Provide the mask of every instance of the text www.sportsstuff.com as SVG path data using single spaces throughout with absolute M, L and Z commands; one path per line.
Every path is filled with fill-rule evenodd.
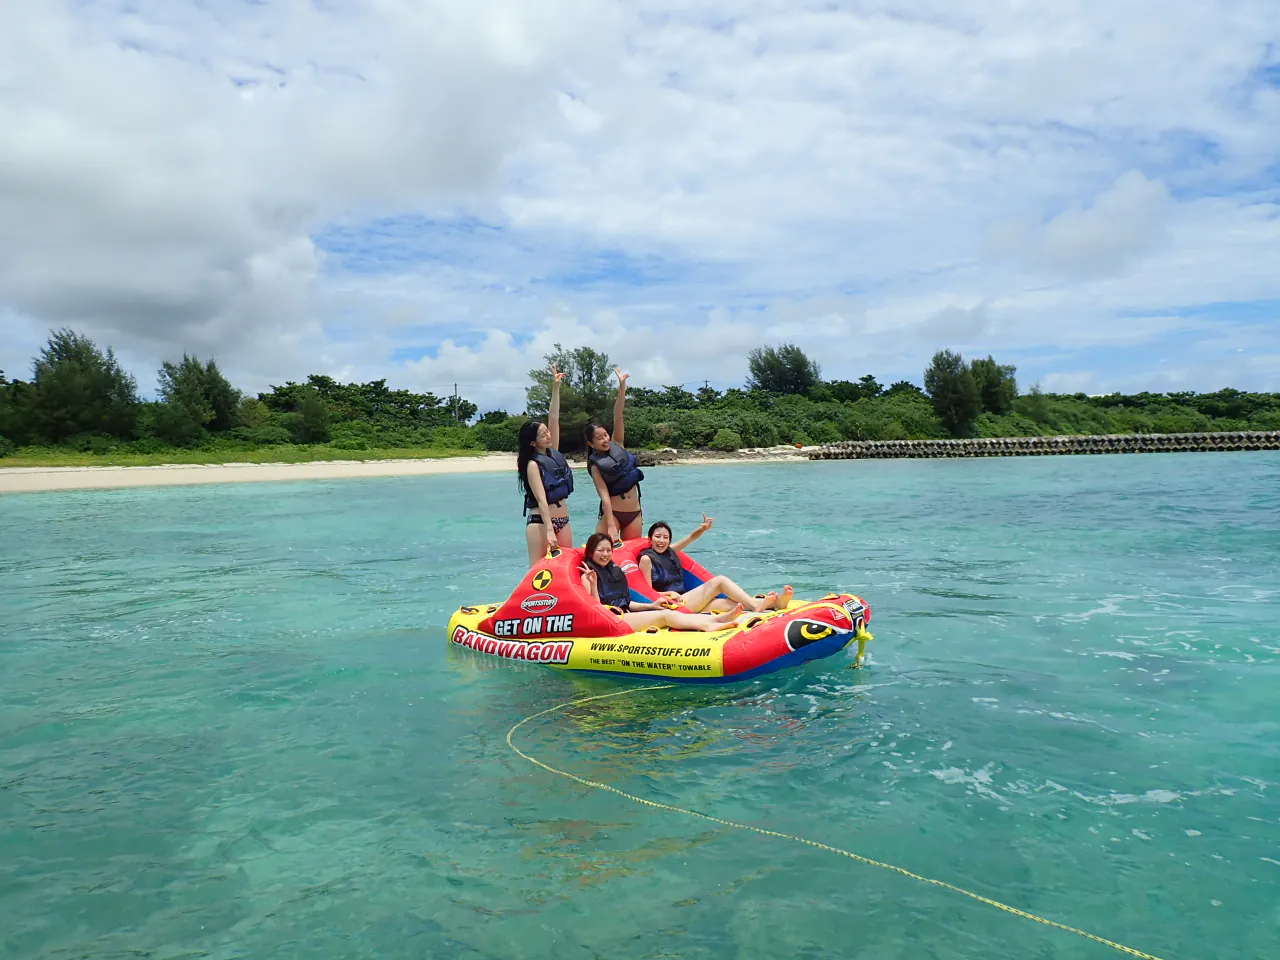
M 590 647 L 592 652 L 611 653 L 642 656 L 679 657 L 706 657 L 711 655 L 711 647 L 698 648 L 662 647 L 615 643 L 593 642 Z

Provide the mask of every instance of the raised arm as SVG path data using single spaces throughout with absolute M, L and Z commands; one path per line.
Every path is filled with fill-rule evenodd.
M 560 430 L 559 415 L 561 381 L 565 378 L 565 373 L 559 371 L 556 364 L 552 363 L 551 370 L 553 377 L 551 388 L 548 424 L 548 428 L 551 434 L 551 446 L 555 449 L 559 449 Z
M 713 518 L 709 518 L 704 512 L 703 517 L 703 522 L 688 535 L 673 544 L 670 548 L 678 553 L 684 551 L 696 540 L 711 528 L 714 522 Z
M 624 373 L 615 366 L 614 371 L 619 381 L 618 393 L 615 400 L 612 439 L 620 446 L 625 447 L 625 433 L 624 412 L 626 396 L 626 386 L 629 374 Z
M 599 596 L 597 582 L 597 576 L 595 572 L 585 560 L 580 566 L 582 586 L 599 602 Z

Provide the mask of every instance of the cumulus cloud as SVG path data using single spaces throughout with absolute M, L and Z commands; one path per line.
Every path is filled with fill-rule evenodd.
M 1280 8 L 1268 0 L 1240 0 L 1230 12 L 1185 0 L 1164 4 L 1155 30 L 1148 10 L 1097 0 L 1064 6 L 891 0 L 849 7 L 822 2 L 522 0 L 336 0 L 328 5 L 220 0 L 118 0 L 90 5 L 55 0 L 0 8 L 0 367 L 19 372 L 50 326 L 69 323 L 117 346 L 145 382 L 159 360 L 189 350 L 215 354 L 249 388 L 316 371 L 463 391 L 509 408 L 520 402 L 523 373 L 557 339 L 607 348 L 643 382 L 741 381 L 750 347 L 790 339 L 813 351 L 830 376 L 918 377 L 933 350 L 947 344 L 1032 366 L 1019 379 L 1089 369 L 1098 346 L 1131 375 L 1152 375 L 1151 350 L 1182 360 L 1201 327 L 1248 329 L 1213 305 L 1280 301 L 1280 217 L 1268 176 L 1280 156 Z M 1280 386 L 1274 367 L 1242 365 L 1240 386 Z
M 139 348 L 237 351 L 307 332 L 320 312 L 312 294 L 323 261 L 310 236 L 332 219 L 381 211 L 453 207 L 492 194 L 502 162 L 515 144 L 556 117 L 552 79 L 588 18 L 574 0 L 528 6 L 512 2 L 472 5 L 380 0 L 368 14 L 347 6 L 150 3 L 95 12 L 71 3 L 5 4 L 0 16 L 0 224 L 0 303 L 45 324 L 82 324 Z
M 1163 183 L 1150 181 L 1140 171 L 1130 171 L 1121 176 L 1111 188 L 1101 194 L 1086 209 L 1077 203 L 1045 222 L 1008 221 L 992 227 L 989 242 L 995 255 L 1015 260 L 1037 269 L 1074 278 L 1089 279 L 1119 274 L 1130 264 L 1154 251 L 1168 236 L 1169 192 Z
M 633 376 L 633 383 L 657 386 L 680 383 L 691 388 L 707 382 L 718 388 L 742 385 L 748 373 L 746 354 L 761 343 L 794 342 L 807 351 L 834 378 L 852 361 L 861 369 L 894 358 L 877 350 L 870 337 L 865 337 L 858 301 L 832 298 L 821 301 L 781 304 L 764 315 L 739 316 L 725 310 L 714 310 L 682 330 L 668 324 L 624 323 L 616 313 L 606 310 L 585 317 L 563 310 L 547 314 L 538 325 L 519 339 L 504 331 L 490 329 L 478 343 L 463 345 L 447 339 L 434 356 L 426 356 L 406 364 L 400 376 L 421 389 L 441 391 L 458 382 L 482 408 L 522 409 L 527 372 L 541 365 L 557 343 L 569 349 L 587 345 L 608 354 Z
M 1082 370 L 1051 372 L 1042 378 L 1041 387 L 1046 392 L 1068 394 L 1095 392 L 1096 379 L 1092 371 Z

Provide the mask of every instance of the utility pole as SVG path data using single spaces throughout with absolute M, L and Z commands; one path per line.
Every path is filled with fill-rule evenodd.
M 453 385 L 453 412 L 455 423 L 459 422 L 458 417 L 458 399 L 459 401 L 457 385 L 456 381 Z

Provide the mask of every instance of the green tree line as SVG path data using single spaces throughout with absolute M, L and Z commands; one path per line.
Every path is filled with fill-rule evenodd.
M 476 415 L 476 405 L 462 398 L 441 398 L 432 394 L 390 389 L 384 380 L 345 385 L 326 375 L 310 375 L 304 384 L 289 382 L 253 396 L 233 387 L 214 362 L 185 354 L 180 361 L 165 361 L 157 372 L 158 395 L 155 400 L 140 399 L 135 379 L 120 366 L 112 349 L 102 350 L 87 337 L 70 330 L 55 331 L 34 362 L 30 381 L 9 380 L 0 371 L 0 457 L 24 447 L 60 448 L 96 454 L 159 454 L 168 450 L 197 449 L 228 452 L 289 445 L 322 445 L 337 451 L 420 448 L 483 449 L 483 445 L 467 423 Z
M 187 355 L 160 366 L 156 400 L 140 400 L 135 379 L 121 367 L 114 353 L 73 330 L 56 331 L 34 361 L 30 381 L 0 379 L 0 457 L 26 448 L 157 454 L 178 450 L 238 451 L 295 446 L 321 451 L 462 450 L 514 451 L 518 427 L 529 417 L 545 418 L 549 403 L 551 362 L 567 373 L 561 396 L 562 447 L 568 451 L 581 450 L 581 429 L 589 420 L 609 424 L 615 387 L 610 357 L 589 347 L 566 349 L 557 344 L 542 367 L 529 371 L 525 413 L 514 416 L 497 409 L 477 418 L 478 406 L 464 399 L 388 388 L 386 380 L 346 384 L 318 374 L 250 396 L 232 386 L 213 360 Z M 950 349 L 937 352 L 923 375 L 924 389 L 906 380 L 883 386 L 872 373 L 855 380 L 822 380 L 820 366 L 793 344 L 760 347 L 749 354 L 749 379 L 739 388 L 631 387 L 628 392 L 627 433 L 629 446 L 720 449 L 857 440 L 1280 429 L 1280 395 L 1223 389 L 1215 392 L 1090 396 L 1018 391 L 1015 368 L 989 357 L 967 360 Z

